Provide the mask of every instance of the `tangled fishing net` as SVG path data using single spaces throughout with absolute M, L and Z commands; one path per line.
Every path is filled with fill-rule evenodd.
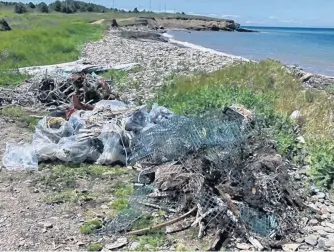
M 251 127 L 251 120 L 243 113 L 235 109 L 212 114 L 201 118 L 189 118 L 176 116 L 142 132 L 132 140 L 130 163 L 140 163 L 143 167 L 136 182 L 143 184 L 131 198 L 127 207 L 115 217 L 106 221 L 102 233 L 121 233 L 131 230 L 138 219 L 152 211 L 151 206 L 171 212 L 178 216 L 196 207 L 197 214 L 192 226 L 199 226 L 202 234 L 211 230 L 248 239 L 255 237 L 265 245 L 274 244 L 277 240 L 288 239 L 294 236 L 300 229 L 300 219 L 305 213 L 301 197 L 292 193 L 292 183 L 288 175 L 289 164 L 282 159 L 263 136 L 255 134 Z

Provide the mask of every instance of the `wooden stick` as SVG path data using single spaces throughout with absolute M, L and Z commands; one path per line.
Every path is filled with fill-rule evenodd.
M 131 231 L 125 234 L 130 235 L 138 235 L 143 234 L 150 231 L 155 230 L 157 230 L 173 224 L 178 222 L 184 219 L 188 216 L 192 214 L 197 208 L 196 206 L 189 211 L 183 215 L 179 217 L 161 224 L 160 224 L 146 228 L 138 230 Z
M 29 117 L 39 119 L 43 118 L 44 116 L 33 115 L 29 115 Z

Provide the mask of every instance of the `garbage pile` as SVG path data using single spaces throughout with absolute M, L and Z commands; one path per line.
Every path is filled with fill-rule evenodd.
M 27 80 L 24 84 L 16 88 L 0 88 L 0 106 L 15 105 L 30 107 L 30 106 L 52 109 L 52 108 L 63 109 L 67 109 L 72 106 L 71 99 L 74 94 L 78 96 L 80 101 L 85 104 L 93 104 L 104 99 L 119 99 L 118 95 L 115 91 L 112 79 L 106 80 L 98 74 L 113 69 L 127 71 L 137 66 L 137 63 L 131 63 L 122 65 L 110 66 L 97 66 L 81 60 L 73 62 L 56 65 L 31 67 L 23 68 L 18 69 L 17 74 L 28 74 L 34 76 Z
M 46 117 L 39 121 L 31 145 L 19 145 L 8 144 L 3 160 L 4 166 L 9 170 L 38 170 L 38 162 L 57 160 L 70 163 L 90 162 L 105 165 L 117 164 L 136 167 L 140 170 L 136 184 L 138 189 L 129 202 L 128 206 L 115 217 L 106 221 L 101 233 L 116 234 L 124 233 L 139 234 L 157 228 L 168 227 L 169 232 L 174 232 L 171 224 L 193 219 L 187 227 L 199 226 L 199 237 L 211 232 L 220 237 L 242 237 L 252 243 L 255 248 L 261 249 L 266 246 L 272 246 L 279 240 L 285 240 L 297 235 L 301 227 L 301 217 L 307 213 L 300 195 L 296 194 L 288 174 L 290 165 L 279 156 L 267 139 L 255 134 L 253 114 L 238 104 L 220 111 L 210 112 L 199 118 L 192 118 L 176 115 L 166 108 L 155 104 L 149 112 L 147 106 L 132 106 L 117 100 L 103 100 L 97 102 L 93 110 L 89 111 L 78 110 L 71 115 L 68 121 L 62 118 Z M 136 221 L 152 211 L 151 207 L 162 209 L 172 214 L 169 222 L 142 230 L 132 230 Z M 173 215 L 180 216 L 173 220 Z
M 255 134 L 244 124 L 245 120 L 236 121 L 235 118 L 218 116 L 222 121 L 211 120 L 212 115 L 204 121 L 195 121 L 183 124 L 184 128 L 177 123 L 169 127 L 165 132 L 152 130 L 140 138 L 142 143 L 149 139 L 157 139 L 149 144 L 146 150 L 142 144 L 140 150 L 151 154 L 147 157 L 136 159 L 141 165 L 141 171 L 138 177 L 136 193 L 132 196 L 126 208 L 113 218 L 106 220 L 103 228 L 100 232 L 104 234 L 143 234 L 152 230 L 165 228 L 165 232 L 170 233 L 177 232 L 192 227 L 198 227 L 198 239 L 207 234 L 214 235 L 215 242 L 210 249 L 214 250 L 218 242 L 223 242 L 230 237 L 242 238 L 252 244 L 255 249 L 274 248 L 281 247 L 286 242 L 297 237 L 303 225 L 302 218 L 311 213 L 305 204 L 302 196 L 294 186 L 295 182 L 287 175 L 292 166 L 283 160 L 281 156 L 277 154 L 272 145 L 267 139 Z M 136 221 L 152 212 L 152 207 L 166 211 L 170 217 L 167 222 L 133 231 Z M 202 128 L 202 134 L 194 135 L 191 127 Z M 190 151 L 184 151 L 183 147 L 188 145 L 197 146 Z M 176 129 L 170 139 L 171 128 Z M 199 139 L 205 135 L 205 141 Z M 179 135 L 178 141 L 173 137 Z M 160 148 L 159 143 L 165 146 Z

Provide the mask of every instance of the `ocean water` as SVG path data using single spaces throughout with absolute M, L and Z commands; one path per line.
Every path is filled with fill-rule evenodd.
M 190 32 L 178 31 L 172 31 L 167 33 L 177 40 L 183 41 L 209 48 L 226 53 L 235 55 L 258 61 L 269 58 L 275 59 L 287 64 L 297 64 L 305 70 L 313 73 L 317 73 L 332 76 L 334 76 L 334 28 L 300 28 L 266 27 L 245 27 L 261 31 L 258 33 L 227 32 L 194 31 Z

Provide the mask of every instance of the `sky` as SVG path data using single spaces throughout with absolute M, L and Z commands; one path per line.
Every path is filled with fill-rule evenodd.
M 110 7 L 121 8 L 131 10 L 135 7 L 139 9 L 150 9 L 150 5 L 152 11 L 183 12 L 190 14 L 203 15 L 215 17 L 232 19 L 244 26 L 278 26 L 317 27 L 334 27 L 334 0 L 245 0 L 157 0 L 91 0 L 90 2 L 104 5 Z M 47 3 L 53 2 L 53 0 L 43 0 Z M 31 2 L 40 2 L 33 0 Z M 30 0 L 21 2 L 29 2 Z

